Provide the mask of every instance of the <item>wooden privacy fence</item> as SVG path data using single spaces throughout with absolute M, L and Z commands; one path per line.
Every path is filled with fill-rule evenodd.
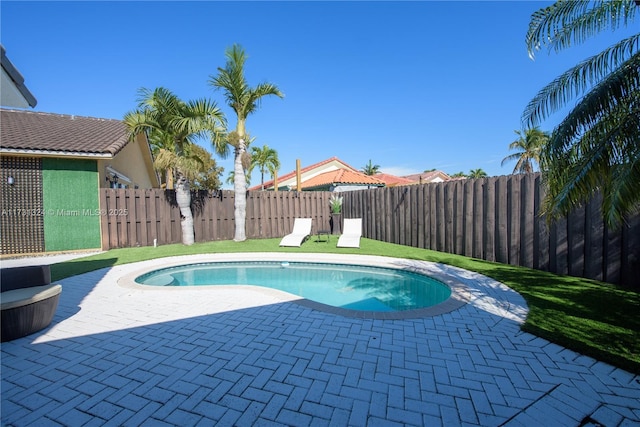
M 358 191 L 344 193 L 343 214 L 345 218 L 363 217 L 363 236 L 377 240 L 461 255 L 508 264 L 523 266 L 556 273 L 588 278 L 640 288 L 640 216 L 631 217 L 625 226 L 617 230 L 611 230 L 603 223 L 599 206 L 600 199 L 595 198 L 563 219 L 548 226 L 540 211 L 543 195 L 539 174 L 522 174 L 498 177 Z
M 539 174 L 528 174 L 347 192 L 343 193 L 343 218 L 363 218 L 363 236 L 372 239 L 526 267 L 640 288 L 640 216 L 634 216 L 620 229 L 612 230 L 603 224 L 597 197 L 565 218 L 548 226 L 545 218 L 540 216 L 542 193 Z M 173 191 L 120 189 L 100 189 L 102 249 L 141 246 L 181 242 L 180 216 Z M 313 217 L 313 231 L 330 229 L 329 192 L 248 192 L 247 199 L 246 234 L 248 239 L 281 237 L 290 232 L 296 217 Z M 230 191 L 211 192 L 202 191 L 193 194 L 192 206 L 196 241 L 231 240 L 234 236 L 234 193 Z
M 180 212 L 175 200 L 174 190 L 149 189 L 100 189 L 100 195 L 102 250 L 115 248 L 158 245 L 182 242 Z M 250 192 L 247 196 L 246 223 L 246 236 L 250 239 L 280 237 L 291 232 L 295 217 L 313 217 L 313 231 L 329 228 L 329 192 Z M 234 191 L 200 191 L 192 193 L 192 209 L 194 217 L 195 238 L 197 242 L 233 239 L 235 230 L 234 211 Z

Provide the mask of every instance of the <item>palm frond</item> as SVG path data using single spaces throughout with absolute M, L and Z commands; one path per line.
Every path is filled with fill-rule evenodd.
M 640 159 L 640 92 L 636 92 L 624 98 L 582 134 L 567 143 L 555 131 L 549 145 L 543 154 L 544 163 L 549 165 L 544 174 L 548 189 L 545 204 L 545 212 L 552 218 L 557 218 L 568 213 L 573 208 L 589 199 L 595 190 L 600 190 L 603 195 L 602 211 L 608 224 L 612 226 L 620 224 L 624 216 L 638 201 L 638 197 L 633 195 L 633 187 L 637 193 L 637 184 L 640 180 L 633 181 Z
M 178 157 L 175 152 L 167 149 L 160 148 L 155 156 L 153 164 L 155 170 L 160 171 L 164 171 L 178 167 Z
M 528 104 L 523 112 L 522 119 L 523 127 L 535 126 L 551 114 L 564 107 L 568 102 L 606 78 L 614 70 L 620 68 L 637 54 L 640 44 L 640 33 L 626 39 L 583 61 L 566 71 L 542 89 L 538 93 Z
M 550 135 L 536 127 L 527 129 L 522 132 L 518 130 L 514 131 L 519 138 L 513 141 L 509 145 L 509 150 L 516 150 L 516 153 L 507 156 L 501 161 L 501 166 L 510 161 L 517 160 L 513 173 L 530 173 L 534 171 L 534 163 L 540 164 L 540 154 L 541 150 L 547 143 Z
M 574 108 L 554 131 L 553 145 L 556 150 L 561 150 L 601 120 L 603 116 L 608 116 L 627 98 L 640 91 L 640 75 L 638 71 L 640 67 L 640 52 L 634 55 L 584 96 L 580 103 Z
M 599 33 L 608 28 L 615 29 L 628 23 L 634 18 L 637 8 L 633 0 L 598 0 L 596 1 L 559 1 L 550 6 L 533 13 L 525 39 L 529 55 L 533 59 L 535 52 L 546 46 L 551 50 L 558 52 L 573 45 L 584 43 L 587 39 Z
M 640 212 L 640 193 L 637 188 L 637 183 L 640 182 L 640 153 L 636 153 L 631 162 L 619 166 L 614 169 L 610 188 L 607 189 L 605 197 L 603 201 L 603 210 L 607 224 L 622 224 L 627 216 Z
M 241 113 L 245 108 L 246 100 L 250 91 L 244 75 L 244 64 L 247 57 L 241 46 L 235 44 L 226 50 L 225 54 L 227 61 L 224 68 L 218 67 L 218 76 L 210 76 L 209 83 L 217 89 L 224 89 L 227 104 L 233 108 L 236 113 Z
M 521 151 L 506 156 L 501 162 L 501 166 L 503 166 L 507 163 L 508 163 L 512 161 L 516 161 L 520 159 L 522 152 L 523 151 Z

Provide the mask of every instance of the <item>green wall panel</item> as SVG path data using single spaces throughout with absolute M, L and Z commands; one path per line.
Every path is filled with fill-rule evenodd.
M 42 168 L 43 182 L 44 226 L 45 251 L 56 251 L 101 248 L 99 207 L 99 197 L 97 164 L 96 160 L 44 158 Z

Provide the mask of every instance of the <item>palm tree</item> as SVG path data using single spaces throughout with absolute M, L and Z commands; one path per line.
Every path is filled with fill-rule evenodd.
M 251 175 L 251 170 L 246 170 L 244 171 L 245 177 L 245 189 L 247 189 L 250 187 Z M 234 171 L 230 171 L 225 182 L 227 184 L 233 185 L 235 181 L 235 176 Z
M 547 189 L 544 210 L 552 219 L 566 214 L 574 207 L 588 200 L 599 190 L 603 196 L 602 211 L 608 225 L 615 226 L 622 223 L 625 216 L 640 209 L 640 72 L 640 33 L 624 39 L 569 69 L 541 90 L 530 102 L 524 111 L 522 120 L 525 126 L 534 126 L 575 99 L 575 106 L 553 131 L 548 144 L 541 154 L 541 168 Z M 544 45 L 557 52 L 583 42 L 596 34 L 630 24 L 639 10 L 639 2 L 632 0 L 611 1 L 559 1 L 532 14 L 526 39 L 530 57 Z
M 474 169 L 470 170 L 470 172 L 467 176 L 472 179 L 483 178 L 488 176 L 486 172 L 483 169 L 479 168 L 478 169 Z
M 463 172 L 461 171 L 449 176 L 451 176 L 453 178 L 465 178 L 468 176 Z
M 261 173 L 261 190 L 264 190 L 264 177 L 265 171 L 269 171 L 273 177 L 280 167 L 277 151 L 264 144 L 262 148 L 256 147 L 251 147 L 251 170 L 254 167 L 258 167 Z
M 284 96 L 274 84 L 268 83 L 262 83 L 253 88 L 249 87 L 244 74 L 244 64 L 247 58 L 242 46 L 235 44 L 224 53 L 227 59 L 225 68 L 218 68 L 218 75 L 210 77 L 209 83 L 216 88 L 224 90 L 227 103 L 235 112 L 237 116 L 237 123 L 235 131 L 231 133 L 224 144 L 220 142 L 214 146 L 217 152 L 223 155 L 227 152 L 228 148 L 227 144 L 234 147 L 234 190 L 235 194 L 234 205 L 235 232 L 234 241 L 246 241 L 245 221 L 246 217 L 246 190 L 245 169 L 249 168 L 246 138 L 246 120 L 248 115 L 256 111 L 262 98 L 269 95 L 274 95 L 281 98 Z
M 517 150 L 517 152 L 506 156 L 502 161 L 501 165 L 514 160 L 518 160 L 512 173 L 534 173 L 535 165 L 540 163 L 540 155 L 541 151 L 546 145 L 550 137 L 549 133 L 541 131 L 538 127 L 525 129 L 524 133 L 518 130 L 514 131 L 519 137 L 509 145 L 509 150 Z
M 226 121 L 223 114 L 214 102 L 204 99 L 184 102 L 167 89 L 160 87 L 152 91 L 144 88 L 139 90 L 138 109 L 125 115 L 124 120 L 131 138 L 142 132 L 146 132 L 151 141 L 164 141 L 167 161 L 164 166 L 176 168 L 176 198 L 181 214 L 182 236 L 183 244 L 190 245 L 195 241 L 191 203 L 190 187 L 185 164 L 181 159 L 188 157 L 190 153 L 190 147 L 198 137 L 208 136 L 214 141 L 218 141 L 225 130 Z M 169 153 L 175 154 L 172 159 Z M 173 144 L 168 143 L 172 140 Z
M 370 159 L 367 165 L 364 166 L 361 170 L 365 175 L 369 175 L 370 176 L 374 175 L 378 173 L 380 169 L 380 166 L 376 164 L 377 165 L 373 165 L 371 159 Z

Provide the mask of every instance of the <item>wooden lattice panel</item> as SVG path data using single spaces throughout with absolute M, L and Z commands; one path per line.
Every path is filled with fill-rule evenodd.
M 1 254 L 15 254 L 44 252 L 44 217 L 46 213 L 43 209 L 42 160 L 38 158 L 26 157 L 2 156 L 0 160 L 1 166 L 1 178 L 0 185 L 2 189 L 2 214 L 0 223 Z

